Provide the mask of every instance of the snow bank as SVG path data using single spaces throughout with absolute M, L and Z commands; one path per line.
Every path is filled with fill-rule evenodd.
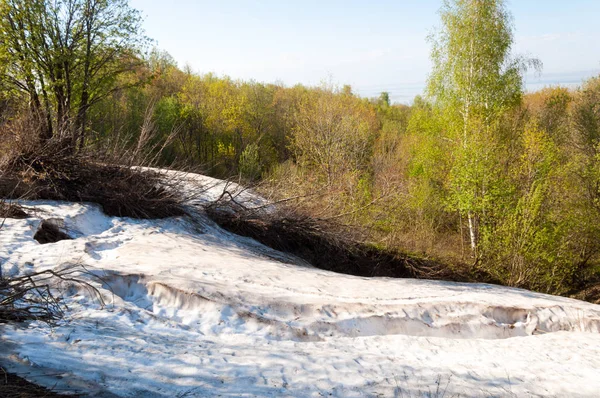
M 200 214 L 196 220 L 172 219 L 152 221 L 105 217 L 96 205 L 49 202 L 27 202 L 36 215 L 27 220 L 8 220 L 0 233 L 0 257 L 4 272 L 12 275 L 57 268 L 66 263 L 83 263 L 91 273 L 81 276 L 100 290 L 107 304 L 104 308 L 87 290 L 74 287 L 64 290 L 69 319 L 52 328 L 37 322 L 28 327 L 1 326 L 0 361 L 12 371 L 26 372 L 28 378 L 44 385 L 89 392 L 98 396 L 153 397 L 194 396 L 413 396 L 520 396 L 595 397 L 600 392 L 600 306 L 565 298 L 483 284 L 463 284 L 418 280 L 369 279 L 335 274 L 306 266 L 302 261 L 222 230 Z M 56 219 L 74 239 L 40 246 L 33 237 L 42 220 Z M 190 183 L 213 183 L 203 200 L 216 199 L 224 183 L 190 174 Z M 246 200 L 262 203 L 260 199 L 246 193 Z

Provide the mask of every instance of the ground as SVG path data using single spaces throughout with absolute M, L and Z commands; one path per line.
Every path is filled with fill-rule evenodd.
M 25 202 L 25 206 L 33 216 L 27 219 L 9 219 L 0 233 L 0 256 L 5 274 L 16 275 L 74 264 L 83 265 L 79 277 L 94 287 L 64 283 L 57 289 L 68 308 L 65 318 L 53 327 L 42 322 L 0 326 L 0 365 L 44 386 L 105 397 L 274 396 L 394 396 L 407 397 L 496 396 L 595 397 L 600 389 L 600 305 L 499 286 L 421 280 L 353 277 L 319 270 L 294 257 L 224 231 L 199 212 L 191 219 L 137 220 L 105 216 L 96 205 L 58 202 Z M 33 239 L 43 220 L 51 220 L 73 239 L 43 245 Z M 204 192 L 206 202 L 220 195 L 218 185 Z M 219 184 L 213 180 L 197 177 L 198 182 Z M 247 195 L 246 200 L 260 201 Z

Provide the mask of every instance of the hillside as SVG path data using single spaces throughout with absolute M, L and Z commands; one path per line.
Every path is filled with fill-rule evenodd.
M 268 248 L 252 240 L 223 231 L 199 210 L 192 218 L 177 217 L 160 220 L 140 220 L 105 216 L 97 205 L 46 201 L 23 202 L 30 219 L 7 219 L 0 233 L 0 256 L 5 277 L 64 268 L 71 263 L 86 266 L 76 275 L 102 294 L 104 306 L 94 290 L 81 284 L 62 283 L 61 294 L 68 309 L 63 319 L 53 326 L 37 321 L 27 325 L 0 325 L 0 365 L 43 386 L 106 397 L 273 396 L 435 396 L 518 396 L 593 397 L 600 389 L 600 306 L 571 299 L 487 284 L 466 284 L 423 280 L 355 277 L 319 270 L 292 256 Z M 33 238 L 43 221 L 53 224 L 72 238 L 42 245 Z M 221 182 L 197 175 L 191 179 L 208 187 L 202 198 L 189 206 L 216 199 L 222 191 Z M 262 199 L 246 194 L 244 200 L 256 203 Z

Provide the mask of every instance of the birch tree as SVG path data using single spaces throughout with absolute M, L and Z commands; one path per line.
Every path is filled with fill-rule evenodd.
M 511 15 L 506 8 L 505 0 L 445 0 L 441 10 L 441 28 L 429 37 L 432 47 L 431 57 L 433 68 L 428 80 L 428 94 L 434 103 L 441 108 L 446 128 L 443 132 L 453 164 L 448 181 L 451 207 L 467 219 L 471 250 L 476 257 L 480 236 L 480 226 L 485 222 L 486 208 L 492 199 L 494 174 L 498 172 L 494 163 L 501 145 L 494 133 L 498 120 L 503 113 L 520 102 L 523 89 L 523 73 L 528 66 L 540 67 L 539 61 L 510 56 L 513 42 L 513 27 Z

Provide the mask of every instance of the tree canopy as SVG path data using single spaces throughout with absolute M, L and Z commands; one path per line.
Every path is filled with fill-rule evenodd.
M 450 204 L 467 217 L 472 251 L 476 252 L 479 240 L 479 231 L 485 209 L 494 191 L 494 174 L 497 170 L 494 159 L 499 143 L 494 130 L 502 113 L 519 104 L 523 90 L 523 73 L 529 65 L 539 67 L 539 61 L 512 56 L 513 32 L 512 17 L 506 8 L 504 0 L 445 0 L 441 13 L 441 27 L 437 34 L 431 36 L 433 69 L 428 82 L 428 95 L 442 111 L 445 122 L 445 136 L 449 143 L 448 149 L 454 161 L 449 183 L 450 191 Z
M 0 0 L 0 52 L 3 67 L 0 71 L 0 80 L 5 88 L 14 90 L 26 96 L 33 114 L 45 123 L 41 133 L 42 139 L 49 139 L 55 136 L 68 142 L 73 149 L 77 141 L 83 146 L 89 108 L 118 87 L 134 83 L 135 79 L 127 83 L 120 80 L 123 74 L 133 71 L 135 66 L 140 64 L 140 51 L 148 43 L 141 28 L 142 19 L 138 11 L 130 7 L 126 0 Z

